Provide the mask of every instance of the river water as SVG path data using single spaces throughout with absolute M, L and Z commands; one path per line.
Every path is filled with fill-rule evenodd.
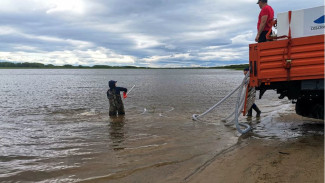
M 81 181 L 90 182 L 116 182 L 131 175 L 137 177 L 138 182 L 160 182 L 178 182 L 195 170 L 198 166 L 207 161 L 217 153 L 236 144 L 241 137 L 233 127 L 227 127 L 220 121 L 234 110 L 235 97 L 231 98 L 224 104 L 198 122 L 191 119 L 193 113 L 202 113 L 221 99 L 242 82 L 243 76 L 241 71 L 204 69 L 196 70 L 161 69 L 139 70 L 118 69 L 112 70 L 107 69 L 99 70 L 92 69 L 84 70 L 73 69 L 61 70 L 21 69 L 9 70 L 0 70 L 0 181 L 17 182 L 77 182 Z M 294 138 L 308 134 L 323 135 L 323 124 L 316 121 L 310 126 L 311 119 L 301 118 L 295 121 L 282 121 L 281 115 L 294 113 L 294 106 L 287 100 L 278 100 L 275 91 L 267 91 L 262 100 L 257 100 L 257 104 L 262 110 L 261 118 L 248 119 L 244 117 L 239 118 L 243 122 L 252 123 L 253 130 L 249 135 L 258 138 L 276 138 L 281 139 Z M 118 80 L 117 85 L 130 89 L 133 85 L 137 85 L 124 101 L 126 113 L 125 117 L 109 118 L 108 113 L 109 104 L 106 95 L 109 80 Z M 153 170 L 168 166 L 158 173 Z

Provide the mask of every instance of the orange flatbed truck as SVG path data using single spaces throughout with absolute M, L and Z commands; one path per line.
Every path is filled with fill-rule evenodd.
M 324 28 L 323 30 L 323 34 L 317 35 L 298 37 L 296 38 L 292 37 L 290 24 L 291 18 L 291 10 L 288 14 L 289 30 L 287 34 L 277 37 L 272 37 L 268 34 L 267 38 L 274 40 L 262 43 L 250 44 L 249 49 L 250 81 L 249 86 L 255 88 L 260 91 L 259 98 L 261 98 L 266 90 L 276 90 L 279 95 L 280 93 L 279 99 L 286 97 L 296 105 L 295 108 L 297 114 L 302 116 L 319 119 L 324 119 Z M 272 23 L 276 25 L 276 22 Z

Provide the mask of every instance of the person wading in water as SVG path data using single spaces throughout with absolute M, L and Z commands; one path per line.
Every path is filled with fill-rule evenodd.
M 123 97 L 126 98 L 127 89 L 122 87 L 116 87 L 116 83 L 117 81 L 110 80 L 108 83 L 110 89 L 107 92 L 107 97 L 109 100 L 110 107 L 109 108 L 109 116 L 117 116 L 117 112 L 118 114 L 119 115 L 125 115 L 124 106 L 121 97 L 120 92 L 123 91 Z
M 261 112 L 260 110 L 254 102 L 252 106 L 248 111 L 247 116 L 248 117 L 252 117 L 253 108 L 255 110 L 257 114 L 256 113 L 256 117 L 260 117 Z M 249 87 L 249 95 L 252 91 L 254 94 L 255 97 L 255 92 L 256 92 L 254 87 Z M 245 68 L 244 71 L 244 75 L 245 75 L 249 72 L 249 68 Z

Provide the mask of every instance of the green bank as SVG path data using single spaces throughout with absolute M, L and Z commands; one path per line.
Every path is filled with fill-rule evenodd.
M 147 67 L 127 66 L 117 66 L 101 65 L 87 66 L 79 65 L 77 66 L 68 64 L 60 66 L 58 66 L 51 64 L 34 63 L 26 62 L 19 63 L 9 62 L 0 62 L 0 69 L 229 69 L 242 70 L 247 67 L 248 67 L 248 64 L 230 65 L 223 66 L 207 67 L 188 67 L 158 68 Z

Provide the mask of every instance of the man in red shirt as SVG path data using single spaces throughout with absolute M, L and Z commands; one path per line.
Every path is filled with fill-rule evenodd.
M 272 29 L 271 21 L 273 20 L 274 16 L 274 12 L 272 8 L 272 7 L 267 4 L 267 0 L 258 0 L 257 4 L 258 4 L 261 10 L 258 18 L 257 29 L 257 34 L 255 40 L 257 42 L 265 42 L 267 41 L 266 36 L 267 32 L 271 29 Z

